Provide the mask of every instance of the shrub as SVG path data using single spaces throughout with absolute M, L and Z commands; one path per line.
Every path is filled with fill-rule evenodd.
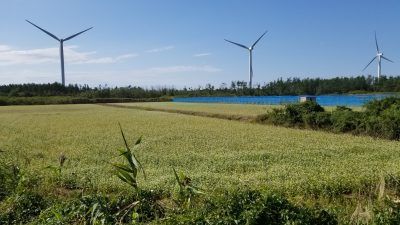
M 387 206 L 377 208 L 375 209 L 374 224 L 381 225 L 396 225 L 400 224 L 400 206 L 399 202 L 391 199 L 387 197 L 385 200 L 385 205 Z
M 332 114 L 331 118 L 332 122 L 332 127 L 333 131 L 338 132 L 355 132 L 359 130 L 360 129 L 360 125 L 363 123 L 364 115 L 362 112 L 346 111 L 333 111 Z
M 291 105 L 287 105 L 284 110 L 284 117 L 286 121 L 286 124 L 290 126 L 302 126 L 303 124 L 303 115 L 304 111 L 301 105 L 302 104 L 293 104 Z
M 331 127 L 332 126 L 331 113 L 327 112 L 315 112 L 307 114 L 306 113 L 303 117 L 303 120 L 305 124 L 305 126 L 314 129 L 327 129 Z
M 263 118 L 266 123 L 270 123 L 276 125 L 280 125 L 289 126 L 290 124 L 288 116 L 285 109 L 275 108 L 270 113 L 266 114 L 264 118 Z
M 41 210 L 45 208 L 46 204 L 42 196 L 37 193 L 30 191 L 25 192 L 16 194 L 7 200 L 6 205 L 4 211 L 0 213 L 0 224 L 20 224 L 29 221 L 40 214 Z
M 165 219 L 166 224 L 250 224 L 254 225 L 269 224 L 337 224 L 336 217 L 332 214 L 324 210 L 303 207 L 295 205 L 282 196 L 278 195 L 263 195 L 261 192 L 253 190 L 236 190 L 231 192 L 227 192 L 219 196 L 214 196 L 199 208 L 190 211 L 186 210 L 179 214 L 175 214 Z
M 317 102 L 311 101 L 305 101 L 307 102 L 303 102 L 299 104 L 298 104 L 300 108 L 303 112 L 303 114 L 306 113 L 319 112 L 323 112 L 325 111 L 323 107 L 318 104 Z
M 257 115 L 255 119 L 254 118 L 254 122 L 259 123 L 267 123 L 269 122 L 269 118 L 271 114 L 270 113 L 267 113 L 263 114 Z
M 324 110 L 318 103 L 310 101 L 296 104 L 291 104 L 287 105 L 283 108 L 274 109 L 269 113 L 263 117 L 259 117 L 258 120 L 262 122 L 262 120 L 275 125 L 282 125 L 292 127 L 302 127 L 306 124 L 305 119 L 310 121 L 307 122 L 313 123 L 311 118 L 310 118 L 309 114 L 312 114 L 324 112 Z
M 400 106 L 400 98 L 398 97 L 390 97 L 380 100 L 374 100 L 369 102 L 364 106 L 366 110 L 364 111 L 369 115 L 373 115 L 377 116 L 381 115 L 382 112 L 392 107 L 393 105 Z
M 140 222 L 144 223 L 164 217 L 164 210 L 158 203 L 159 200 L 163 198 L 164 194 L 160 191 L 145 191 L 141 190 L 133 196 L 128 196 L 108 197 L 101 194 L 84 196 L 67 202 L 62 202 L 55 204 L 43 211 L 35 222 L 37 224 L 136 224 L 136 222 Z
M 289 125 L 294 126 L 303 126 L 304 124 L 304 118 L 306 115 L 320 112 L 324 112 L 324 110 L 318 103 L 311 101 L 307 101 L 302 103 L 296 104 L 287 105 L 285 108 L 286 119 L 288 120 Z
M 395 104 L 389 107 L 385 106 L 385 109 L 379 112 L 379 115 L 375 115 L 374 113 L 370 113 L 366 116 L 365 123 L 365 133 L 372 136 L 396 140 L 400 139 L 400 105 Z
M 392 105 L 391 107 L 383 111 L 382 116 L 383 130 L 383 134 L 385 138 L 392 139 L 396 139 L 396 140 L 400 139 L 400 105 Z
M 316 103 L 311 101 L 297 104 L 293 104 L 287 105 L 283 108 L 274 109 L 269 113 L 258 116 L 255 121 L 261 123 L 267 123 L 284 126 L 293 127 L 305 127 L 313 129 L 320 129 L 329 130 L 340 133 L 349 132 L 355 134 L 366 134 L 371 136 L 384 138 L 394 140 L 400 140 L 400 98 L 390 97 L 385 99 L 373 101 L 365 105 L 366 111 L 356 112 L 350 108 L 343 106 L 337 106 L 333 112 L 324 112 L 324 109 Z
M 6 100 L 1 98 L 0 99 L 0 106 L 4 106 L 8 105 Z
M 0 210 L 0 225 L 5 224 L 23 224 L 31 220 L 40 214 L 41 210 L 45 208 L 47 204 L 43 196 L 38 193 L 35 189 L 38 185 L 40 178 L 34 175 L 30 174 L 24 174 L 18 179 L 18 183 L 15 187 L 13 193 L 10 195 L 2 202 Z
M 376 137 L 383 137 L 382 135 L 385 128 L 385 126 L 383 122 L 382 117 L 373 115 L 370 115 L 365 118 L 363 125 L 365 134 L 367 134 Z
M 247 224 L 251 224 L 258 225 L 265 224 L 266 220 L 270 224 L 319 224 L 334 225 L 338 224 L 336 217 L 325 210 L 319 210 L 296 206 L 292 204 L 286 199 L 280 196 L 274 195 L 270 195 L 265 198 L 262 205 L 263 207 L 254 215 L 248 220 Z
M 335 110 L 338 111 L 352 111 L 352 109 L 348 107 L 344 106 L 337 106 Z
M 0 164 L 0 201 L 1 201 L 9 195 L 14 192 L 14 191 L 18 184 L 20 178 L 20 174 L 19 167 L 15 165 L 4 165 Z

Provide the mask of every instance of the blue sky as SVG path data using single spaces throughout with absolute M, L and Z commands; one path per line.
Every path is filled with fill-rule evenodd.
M 66 37 L 94 25 L 92 30 L 65 43 L 66 83 L 88 84 L 92 86 L 105 85 L 114 86 L 139 85 L 145 87 L 174 86 L 179 88 L 185 86 L 203 86 L 207 83 L 217 85 L 235 80 L 248 80 L 248 54 L 245 50 L 225 42 L 224 38 L 247 45 L 255 41 L 266 29 L 270 32 L 258 43 L 254 52 L 254 83 L 263 83 L 282 77 L 319 77 L 352 76 L 363 74 L 376 74 L 376 64 L 372 64 L 364 73 L 360 70 L 375 56 L 374 31 L 377 31 L 380 47 L 386 56 L 396 63 L 383 62 L 382 74 L 397 75 L 400 68 L 400 30 L 398 26 L 400 19 L 400 2 L 395 0 L 301 0 L 251 1 L 227 0 L 181 1 L 175 0 L 120 1 L 71 0 L 65 1 L 49 0 L 24 1 L 20 0 L 1 0 L 0 5 L 0 84 L 34 82 L 39 83 L 60 81 L 60 68 L 57 42 L 24 21 L 28 19 L 60 37 Z

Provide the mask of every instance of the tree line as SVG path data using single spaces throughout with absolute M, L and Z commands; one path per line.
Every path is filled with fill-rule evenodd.
M 7 97 L 27 97 L 68 96 L 91 98 L 157 98 L 165 96 L 194 97 L 192 96 L 242 96 L 246 95 L 251 96 L 284 95 L 310 95 L 333 94 L 360 93 L 385 92 L 400 92 L 400 76 L 382 76 L 379 80 L 371 76 L 358 76 L 354 77 L 316 78 L 289 78 L 285 80 L 281 78 L 271 82 L 257 85 L 250 89 L 245 81 L 233 81 L 229 84 L 223 83 L 217 87 L 210 84 L 205 85 L 204 87 L 190 88 L 185 87 L 180 89 L 169 87 L 153 88 L 147 89 L 137 86 L 115 87 L 90 87 L 87 85 L 73 85 L 63 86 L 59 83 L 37 84 L 20 84 L 0 85 L 0 96 Z

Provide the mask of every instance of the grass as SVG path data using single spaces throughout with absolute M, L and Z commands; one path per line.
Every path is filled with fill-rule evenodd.
M 78 183 L 88 183 L 103 193 L 129 192 L 129 188 L 112 175 L 113 168 L 110 163 L 119 160 L 116 150 L 125 146 L 119 132 L 118 121 L 122 125 L 129 144 L 133 144 L 136 139 L 142 136 L 142 146 L 134 152 L 146 169 L 147 179 L 139 177 L 138 182 L 141 187 L 173 190 L 176 183 L 172 167 L 188 175 L 196 186 L 208 192 L 220 191 L 231 188 L 249 186 L 253 188 L 282 193 L 303 204 L 309 203 L 314 198 L 333 198 L 345 196 L 342 200 L 324 200 L 324 204 L 334 206 L 353 207 L 357 200 L 355 196 L 359 193 L 375 192 L 381 176 L 400 176 L 400 142 L 307 130 L 303 130 L 185 115 L 143 110 L 108 107 L 97 105 L 54 105 L 50 106 L 8 106 L 0 107 L 0 146 L 1 154 L 10 161 L 19 161 L 26 170 L 47 176 L 46 166 L 58 164 L 58 158 L 62 154 L 68 158 L 63 167 L 63 173 L 66 177 L 74 175 Z M 150 105 L 165 107 L 176 107 L 216 112 L 221 110 L 225 113 L 256 113 L 269 108 L 265 106 L 215 105 L 211 106 L 200 104 L 163 103 Z M 49 194 L 60 194 L 48 183 Z
M 256 116 L 260 114 L 264 113 L 272 107 L 280 107 L 278 106 L 261 105 L 249 104 L 246 105 L 242 104 L 223 104 L 201 103 L 190 103 L 168 102 L 144 102 L 142 103 L 113 103 L 113 105 L 117 105 L 132 106 L 149 108 L 153 109 L 170 110 L 177 110 L 198 112 L 211 113 L 216 113 L 226 115 Z
M 246 104 L 229 104 L 207 103 L 192 103 L 170 102 L 140 102 L 138 103 L 108 103 L 108 105 L 112 105 L 129 107 L 147 109 L 171 111 L 171 110 L 187 112 L 200 113 L 218 114 L 228 116 L 233 116 L 254 117 L 261 114 L 265 114 L 265 113 L 273 108 L 278 108 L 282 106 L 278 105 L 268 105 Z M 360 111 L 364 109 L 361 107 L 349 107 L 356 111 Z M 336 107 L 323 107 L 328 111 L 333 111 Z

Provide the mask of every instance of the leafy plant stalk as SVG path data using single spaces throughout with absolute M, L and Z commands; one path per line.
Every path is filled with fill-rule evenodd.
M 136 189 L 138 188 L 138 187 L 137 179 L 138 171 L 142 171 L 143 175 L 146 180 L 146 174 L 141 163 L 139 161 L 132 150 L 129 146 L 124 133 L 120 124 L 119 125 L 120 131 L 124 142 L 125 148 L 120 150 L 120 156 L 124 156 L 123 157 L 126 161 L 127 162 L 123 164 L 121 163 L 116 163 L 112 164 L 116 171 L 116 175 L 117 175 L 119 179 Z M 139 137 L 136 141 L 134 145 L 134 147 L 140 144 L 141 142 L 141 137 Z

